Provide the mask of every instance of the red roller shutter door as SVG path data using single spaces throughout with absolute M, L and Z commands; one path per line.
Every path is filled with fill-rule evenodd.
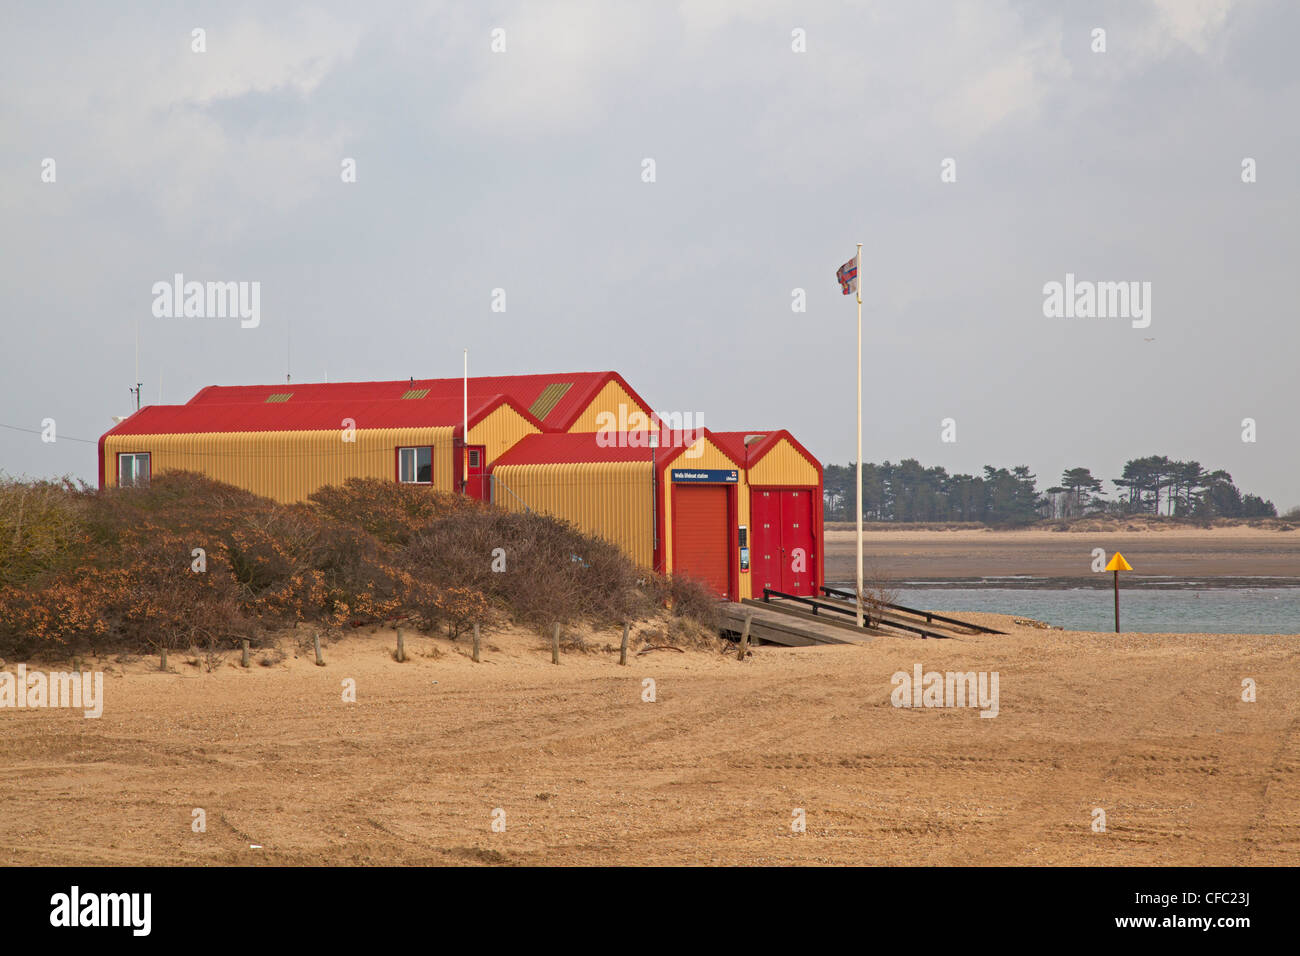
M 721 596 L 729 597 L 728 499 L 726 487 L 706 484 L 675 484 L 672 491 L 673 509 L 673 570 L 702 580 Z

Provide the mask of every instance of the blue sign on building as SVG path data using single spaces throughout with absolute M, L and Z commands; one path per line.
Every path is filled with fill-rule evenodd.
M 677 482 L 738 483 L 738 470 L 706 470 L 673 469 L 671 473 L 671 480 Z

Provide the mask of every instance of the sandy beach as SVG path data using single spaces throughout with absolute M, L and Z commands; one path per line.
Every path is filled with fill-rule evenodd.
M 1009 575 L 1033 575 L 1041 577 L 1090 577 L 1094 548 L 1123 552 L 1138 574 L 1197 577 L 1285 577 L 1300 585 L 1300 530 L 1284 531 L 1245 527 L 1209 529 L 1177 528 L 1143 531 L 991 531 L 981 530 L 913 531 L 872 530 L 864 533 L 866 562 L 882 568 L 896 580 L 939 580 Z M 849 581 L 855 576 L 856 546 L 853 531 L 827 530 L 826 576 L 828 581 Z
M 488 636 L 482 665 L 469 661 L 466 643 L 411 635 L 405 665 L 392 660 L 392 632 L 355 633 L 325 648 L 327 667 L 315 667 L 305 646 L 273 666 L 241 669 L 233 653 L 212 674 L 173 653 L 171 674 L 157 673 L 157 660 L 105 661 L 105 704 L 99 720 L 68 710 L 0 710 L 0 846 L 9 865 L 96 864 L 891 864 L 1300 865 L 1300 648 L 1293 637 L 1073 633 L 1015 626 L 1007 616 L 971 615 L 1011 633 L 945 641 L 879 637 L 862 647 L 758 648 L 746 663 L 712 650 L 656 650 L 617 666 L 617 632 L 587 635 L 591 652 L 568 651 L 557 668 L 538 637 L 514 631 Z M 891 705 L 892 674 L 922 668 L 999 673 L 999 715 L 988 720 L 971 708 L 901 708 Z M 1257 702 L 1241 701 L 1243 678 L 1257 682 Z M 344 680 L 355 680 L 356 703 L 340 699 Z M 206 833 L 192 830 L 195 808 L 205 811 Z M 805 812 L 806 832 L 791 831 L 796 809 Z M 644 679 L 655 681 L 655 702 L 643 701 Z M 1096 809 L 1105 811 L 1106 832 L 1093 832 Z M 491 829 L 497 809 L 504 811 L 505 832 Z

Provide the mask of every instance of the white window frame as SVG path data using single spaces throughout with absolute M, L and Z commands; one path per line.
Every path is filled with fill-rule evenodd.
M 398 483 L 428 485 L 433 485 L 433 466 L 434 458 L 433 445 L 421 445 L 419 446 L 401 446 L 397 449 L 398 455 Z M 429 480 L 423 482 L 416 477 L 408 479 L 403 476 L 409 473 L 413 476 L 418 476 L 420 467 L 418 453 L 422 450 L 427 450 L 428 456 Z M 406 465 L 409 457 L 410 468 L 408 473 Z
M 151 478 L 152 465 L 151 460 L 151 453 L 145 452 L 134 452 L 130 453 L 117 453 L 117 479 L 119 487 L 131 487 L 143 484 L 148 484 Z M 128 459 L 132 461 L 132 475 L 130 481 L 124 481 L 123 462 Z M 140 479 L 138 468 L 141 459 L 144 460 L 145 467 L 143 480 Z

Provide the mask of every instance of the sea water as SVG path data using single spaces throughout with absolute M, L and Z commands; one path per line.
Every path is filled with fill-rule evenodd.
M 1154 581 L 1126 588 L 1121 576 L 1120 599 L 1120 625 L 1122 631 L 1153 633 L 1300 634 L 1300 587 L 1208 587 L 1150 586 Z M 988 612 L 1027 617 L 1072 630 L 1114 632 L 1114 598 L 1112 588 L 1089 587 L 1059 588 L 1034 587 L 1030 581 L 1017 582 L 1014 587 L 996 586 L 1007 582 L 953 582 L 938 586 L 917 586 L 919 582 L 900 582 L 895 603 L 961 618 L 961 611 Z

